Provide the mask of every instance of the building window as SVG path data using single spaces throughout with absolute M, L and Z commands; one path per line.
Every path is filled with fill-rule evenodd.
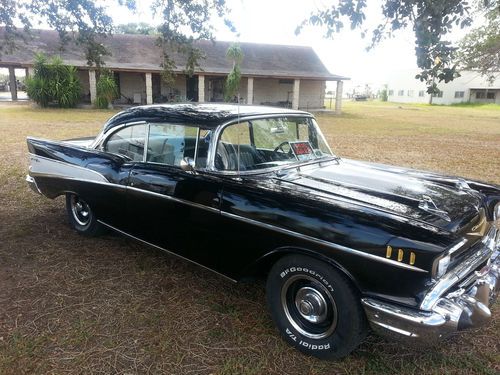
M 404 90 L 399 90 L 398 92 L 398 96 L 404 96 Z
M 462 91 L 455 91 L 455 93 L 454 97 L 457 98 L 464 98 L 464 93 L 466 92 Z
M 476 99 L 485 99 L 486 97 L 486 93 L 483 91 L 479 91 L 477 92 L 476 93 Z
M 393 96 L 394 94 L 394 90 L 389 90 L 388 93 L 389 96 Z
M 433 97 L 442 98 L 443 96 L 443 91 L 439 90 L 437 91 L 439 92 L 437 92 L 432 95 Z
M 424 97 L 425 93 L 425 91 L 424 90 L 420 90 L 418 95 L 420 96 L 418 97 Z
M 279 84 L 293 84 L 294 82 L 294 80 L 292 79 L 279 79 Z
M 495 92 L 487 92 L 486 97 L 488 99 L 493 99 L 494 101 L 496 94 L 495 96 Z
M 412 90 L 408 90 L 407 93 L 408 98 L 409 97 L 413 97 L 414 91 Z

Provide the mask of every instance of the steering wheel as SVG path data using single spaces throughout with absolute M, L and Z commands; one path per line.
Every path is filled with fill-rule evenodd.
M 272 151 L 274 152 L 278 152 L 280 149 L 282 153 L 290 153 L 291 149 L 291 147 L 289 141 L 285 141 L 281 143 Z M 290 149 L 287 151 L 286 152 L 283 148 L 283 146 L 287 145 L 287 143 Z

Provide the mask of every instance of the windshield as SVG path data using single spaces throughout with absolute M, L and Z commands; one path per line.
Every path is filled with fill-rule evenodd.
M 218 141 L 215 162 L 216 169 L 230 171 L 244 171 L 283 166 L 312 161 L 332 156 L 332 153 L 313 118 L 305 117 L 279 117 L 244 121 L 239 123 L 230 125 L 224 128 Z

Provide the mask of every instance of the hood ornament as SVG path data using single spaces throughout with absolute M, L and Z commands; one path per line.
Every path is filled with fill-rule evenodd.
M 431 213 L 439 217 L 448 222 L 452 222 L 447 212 L 438 208 L 437 206 L 430 196 L 426 195 L 422 195 L 422 198 L 418 206 L 419 208 L 423 210 Z

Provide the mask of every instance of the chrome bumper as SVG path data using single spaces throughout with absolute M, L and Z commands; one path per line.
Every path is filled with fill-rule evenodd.
M 32 176 L 28 175 L 26 176 L 26 180 L 29 186 L 34 192 L 38 194 L 42 194 L 38 187 L 36 182 L 34 178 Z
M 406 308 L 371 298 L 362 298 L 362 303 L 371 327 L 376 332 L 384 336 L 388 336 L 392 338 L 406 338 L 410 341 L 422 343 L 431 343 L 459 331 L 480 326 L 491 318 L 490 308 L 500 291 L 500 242 L 495 242 L 486 265 L 479 271 L 472 270 L 472 274 L 465 280 L 468 284 L 458 283 L 458 288 L 445 296 L 437 299 L 429 310 Z

